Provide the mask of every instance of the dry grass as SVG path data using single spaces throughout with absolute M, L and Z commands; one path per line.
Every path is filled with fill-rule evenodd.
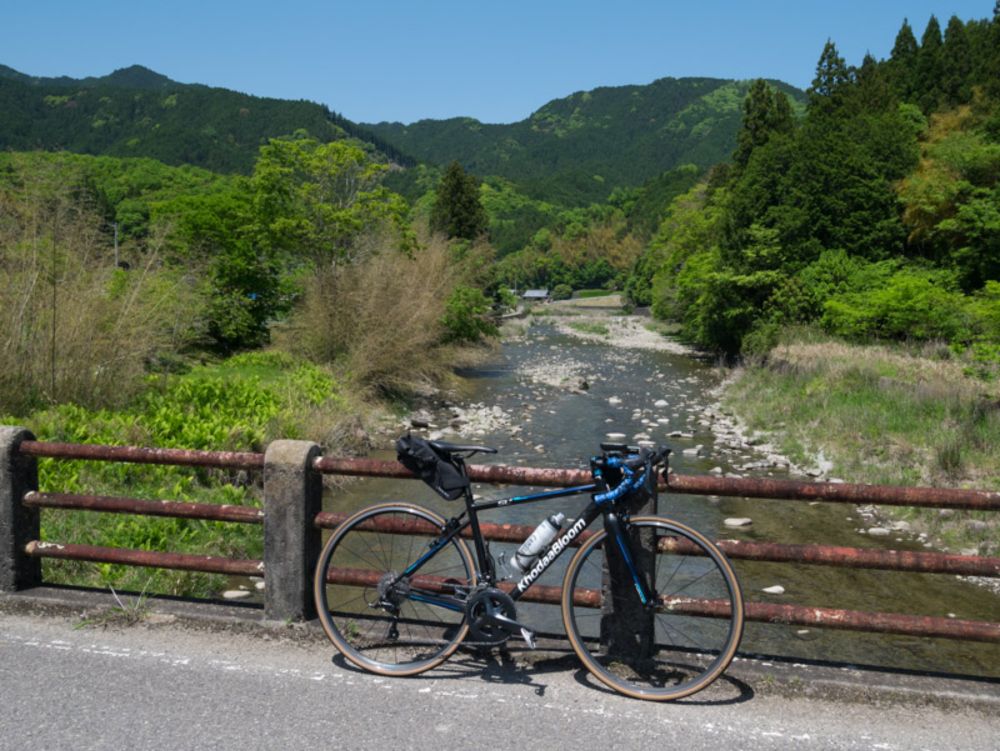
M 444 377 L 450 370 L 454 353 L 440 346 L 445 300 L 461 278 L 447 244 L 439 239 L 432 239 L 410 257 L 391 247 L 384 247 L 357 262 L 319 270 L 306 284 L 302 301 L 289 322 L 275 337 L 279 347 L 321 363 L 336 363 L 350 379 L 359 384 L 383 391 L 419 391 Z
M 129 272 L 115 268 L 113 249 L 100 231 L 103 221 L 68 195 L 32 195 L 30 189 L 19 195 L 0 194 L 0 412 L 22 414 L 42 404 L 72 402 L 91 407 L 119 406 L 141 388 L 149 363 L 164 353 L 173 353 L 196 336 L 200 308 L 192 284 L 160 267 L 155 239 L 143 253 L 132 253 L 133 267 Z

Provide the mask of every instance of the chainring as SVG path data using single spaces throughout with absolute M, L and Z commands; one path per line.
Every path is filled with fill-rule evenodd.
M 472 642 L 484 645 L 499 645 L 506 641 L 511 635 L 510 631 L 494 623 L 484 622 L 487 615 L 502 615 L 512 620 L 516 620 L 516 608 L 513 599 L 504 592 L 496 588 L 485 588 L 473 593 L 466 602 L 466 613 L 469 626 L 469 638 Z

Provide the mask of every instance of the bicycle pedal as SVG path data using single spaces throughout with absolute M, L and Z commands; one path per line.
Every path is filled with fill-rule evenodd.
M 534 633 L 526 628 L 522 627 L 520 630 L 523 640 L 525 641 L 529 648 L 533 650 L 536 649 L 536 642 Z

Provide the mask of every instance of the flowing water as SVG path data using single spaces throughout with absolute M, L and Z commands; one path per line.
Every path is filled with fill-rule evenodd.
M 622 433 L 631 442 L 645 438 L 674 447 L 671 466 L 679 474 L 733 473 L 743 476 L 788 477 L 787 471 L 764 465 L 766 456 L 756 448 L 723 440 L 708 408 L 715 401 L 721 373 L 709 364 L 681 351 L 611 346 L 598 335 L 587 340 L 567 333 L 565 328 L 536 320 L 522 337 L 506 342 L 492 362 L 464 373 L 468 392 L 462 399 L 431 412 L 432 428 L 423 433 L 454 441 L 482 443 L 499 449 L 498 455 L 473 461 L 545 467 L 583 467 L 609 433 Z M 823 566 L 734 561 L 747 601 L 756 601 L 1000 621 L 1000 596 L 955 576 L 841 569 Z M 877 539 L 859 531 L 865 525 L 851 505 L 660 494 L 659 511 L 716 538 L 923 550 L 915 539 L 893 536 Z M 742 652 L 931 671 L 1000 677 L 1000 645 L 913 637 L 890 636 L 772 624 L 748 624 Z M 459 510 L 416 481 L 374 479 L 354 482 L 327 495 L 328 510 L 353 510 L 381 500 L 411 500 L 449 516 Z M 484 513 L 484 520 L 532 524 L 559 510 L 574 518 L 588 500 L 582 496 Z M 519 618 L 542 629 L 560 630 L 557 608 L 519 605 Z M 517 492 L 518 488 L 475 486 L 477 496 L 499 497 Z M 542 577 L 542 583 L 559 584 L 568 554 Z M 724 525 L 725 518 L 749 517 L 753 524 L 736 530 Z M 763 592 L 776 584 L 784 588 L 783 595 Z M 614 319 L 634 328 L 641 326 L 637 320 Z M 494 544 L 492 552 L 511 554 L 506 547 Z

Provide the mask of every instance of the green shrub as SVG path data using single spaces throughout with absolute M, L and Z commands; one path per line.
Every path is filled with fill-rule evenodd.
M 572 288 L 566 284 L 559 284 L 552 290 L 552 298 L 555 300 L 563 300 L 570 299 L 573 293 Z
M 946 272 L 911 269 L 897 271 L 881 287 L 841 294 L 830 299 L 824 305 L 823 325 L 834 334 L 857 340 L 870 338 L 927 340 L 932 339 L 957 340 L 968 339 L 971 334 L 967 300 L 955 287 L 953 276 Z
M 480 289 L 460 284 L 450 294 L 445 304 L 445 310 L 442 320 L 445 342 L 477 342 L 486 337 L 496 336 L 498 332 L 497 326 L 490 316 L 492 304 Z

